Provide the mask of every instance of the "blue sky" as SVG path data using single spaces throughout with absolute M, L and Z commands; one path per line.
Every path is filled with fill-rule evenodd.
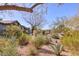
M 47 21 L 47 24 L 45 24 L 43 29 L 47 29 L 51 27 L 49 26 L 52 22 L 53 24 L 53 21 L 57 21 L 56 18 L 59 17 L 67 16 L 68 17 L 75 16 L 77 14 L 78 10 L 78 4 L 72 3 L 68 3 L 70 4 L 66 3 L 58 7 L 57 4 L 53 3 L 49 3 L 51 4 L 47 4 L 48 10 L 47 9 L 47 14 L 44 16 Z M 12 19 L 10 20 L 14 19 L 12 20 L 17 20 L 23 25 L 27 27 L 30 27 L 30 25 L 25 22 L 22 18 L 22 15 L 18 12 L 20 11 L 9 11 L 14 14 L 11 15 L 10 16 L 6 10 L 6 13 L 1 14 L 0 12 L 0 18 L 7 19 Z M 3 15 L 4 15 L 4 16 L 3 17 Z
M 52 22 L 53 24 L 53 21 L 57 21 L 56 18 L 59 17 L 65 17 L 63 16 L 71 17 L 76 15 L 78 11 L 78 4 L 70 3 L 71 4 L 66 3 L 58 7 L 57 6 L 56 4 L 48 4 L 48 12 L 46 16 L 44 17 L 46 18 L 48 23 L 44 28 L 46 28 L 46 29 L 51 27 L 49 26 Z

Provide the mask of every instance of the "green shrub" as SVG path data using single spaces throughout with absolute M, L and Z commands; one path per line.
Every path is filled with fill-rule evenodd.
M 13 25 L 9 25 L 8 27 L 7 25 L 5 32 L 3 33 L 10 37 L 13 36 L 15 36 L 17 32 L 22 32 L 21 28 L 19 26 Z
M 41 46 L 45 44 L 45 38 L 41 35 L 39 35 L 36 37 L 35 38 L 32 43 L 33 43 L 36 48 L 40 48 Z
M 1 41 L 0 46 L 0 55 L 3 56 L 14 56 L 18 55 L 17 52 L 16 48 L 17 44 L 16 45 L 15 41 L 12 41 L 14 40 L 3 38 L 5 39 L 1 38 L 0 39 L 0 43 Z
M 12 45 L 7 45 L 9 46 L 1 47 L 0 48 L 0 55 L 5 56 L 17 56 L 18 55 L 17 52 L 16 47 Z
M 79 51 L 79 45 L 78 47 L 79 43 L 79 31 L 75 30 L 73 32 L 65 34 L 64 37 L 62 37 L 61 41 L 63 45 L 71 50 L 71 51 Z M 76 53 L 77 52 L 75 52 L 75 53 Z
M 29 55 L 30 55 L 34 56 L 38 54 L 38 53 L 37 49 L 30 48 L 29 51 L 30 49 Z
M 18 40 L 19 44 L 20 45 L 27 45 L 31 39 L 31 36 L 24 33 L 18 38 L 17 42 Z

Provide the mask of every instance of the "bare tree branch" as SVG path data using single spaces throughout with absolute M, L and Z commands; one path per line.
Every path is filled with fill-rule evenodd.
M 38 3 L 34 4 L 31 8 L 32 9 L 36 7 L 37 5 L 44 4 L 42 3 Z

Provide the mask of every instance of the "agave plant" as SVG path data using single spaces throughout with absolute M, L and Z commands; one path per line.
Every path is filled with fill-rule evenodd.
M 61 54 L 59 53 L 61 53 L 63 49 L 63 45 L 59 44 L 54 44 L 56 45 L 50 45 L 51 49 L 52 48 L 55 55 L 60 56 Z

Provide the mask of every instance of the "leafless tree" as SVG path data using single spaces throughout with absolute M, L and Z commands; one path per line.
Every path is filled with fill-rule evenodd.
M 45 20 L 42 14 L 41 13 L 37 13 L 37 11 L 35 14 L 35 12 L 31 14 L 30 15 L 27 19 L 27 17 L 23 17 L 25 21 L 29 24 L 30 24 L 32 31 L 32 35 L 33 33 L 33 32 L 36 28 L 37 30 L 37 27 L 43 26 L 45 24 Z

